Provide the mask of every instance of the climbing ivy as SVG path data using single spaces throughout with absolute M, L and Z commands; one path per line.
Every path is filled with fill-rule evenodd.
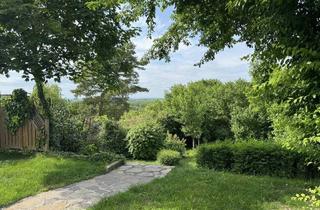
M 7 98 L 5 98 L 3 102 L 6 113 L 6 125 L 8 129 L 12 134 L 16 133 L 19 128 L 23 126 L 26 120 L 31 118 L 33 113 L 33 106 L 29 99 L 27 95 L 27 92 L 22 89 L 17 89 L 13 91 L 11 96 Z

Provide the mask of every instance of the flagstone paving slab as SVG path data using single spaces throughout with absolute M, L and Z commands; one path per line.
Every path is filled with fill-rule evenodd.
M 146 183 L 151 181 L 156 178 L 160 178 L 165 176 L 174 168 L 170 166 L 164 166 L 148 165 L 137 163 L 126 163 L 126 164 L 104 175 L 98 176 L 89 180 L 84 181 L 60 188 L 46 192 L 44 192 L 34 196 L 28 197 L 4 209 L 5 210 L 79 210 L 86 209 L 100 201 L 102 199 L 127 190 L 130 187 L 134 185 Z

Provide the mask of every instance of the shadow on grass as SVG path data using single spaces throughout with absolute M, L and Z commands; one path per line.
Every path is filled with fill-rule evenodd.
M 105 164 L 101 162 L 91 162 L 83 160 L 77 160 L 70 158 L 68 158 L 61 162 L 58 162 L 50 168 L 50 170 L 43 178 L 42 185 L 49 189 L 50 189 L 59 187 L 91 178 L 98 175 L 105 173 Z
M 11 151 L 13 152 L 1 151 L 0 154 L 0 161 L 10 161 L 23 160 L 31 158 L 35 156 L 35 153 L 26 153 Z

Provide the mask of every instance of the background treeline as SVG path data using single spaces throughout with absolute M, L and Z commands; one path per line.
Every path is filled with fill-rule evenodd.
M 131 136 L 140 135 L 146 137 L 145 144 L 149 147 L 153 147 L 152 153 L 156 154 L 168 135 L 185 144 L 190 148 L 195 147 L 199 144 L 225 140 L 239 141 L 246 140 L 275 141 L 281 145 L 290 148 L 297 147 L 299 141 L 303 142 L 305 133 L 300 132 L 301 127 L 294 127 L 299 121 L 292 121 L 288 112 L 283 109 L 284 105 L 268 99 L 267 97 L 257 97 L 257 89 L 254 83 L 242 80 L 224 83 L 217 80 L 202 80 L 184 85 L 175 85 L 165 95 L 164 99 L 142 100 L 129 100 L 127 91 L 122 95 L 113 95 L 106 91 L 103 97 L 99 96 L 89 96 L 76 100 L 67 100 L 62 97 L 60 88 L 55 85 L 44 85 L 44 92 L 49 102 L 52 115 L 50 147 L 53 150 L 90 154 L 102 152 L 111 152 L 128 156 L 135 156 L 133 145 L 136 137 Z M 30 97 L 30 99 L 40 113 L 45 111 L 42 108 L 36 86 Z M 262 67 L 256 64 L 250 68 L 253 75 Z M 158 136 L 153 143 L 148 137 L 148 131 L 152 135 Z M 141 159 L 155 159 L 154 155 L 147 156 Z M 141 157 L 139 153 L 135 155 Z M 100 108 L 103 103 L 103 109 Z
M 219 140 L 230 139 L 238 140 L 243 139 L 253 139 L 266 140 L 272 136 L 272 128 L 271 121 L 268 115 L 265 107 L 258 107 L 250 103 L 250 97 L 251 83 L 243 80 L 232 82 L 223 83 L 217 80 L 203 80 L 185 85 L 177 85 L 172 87 L 163 100 L 156 101 L 139 110 L 133 110 L 126 112 L 120 120 L 121 126 L 128 130 L 133 128 L 142 123 L 151 123 L 156 122 L 160 124 L 170 133 L 186 139 L 189 146 L 194 146 L 197 144 L 211 142 Z
M 251 86 L 249 82 L 242 80 L 224 83 L 217 80 L 204 80 L 184 85 L 175 85 L 166 94 L 164 99 L 144 100 L 134 100 L 130 102 L 128 97 L 110 96 L 103 99 L 104 109 L 100 110 L 100 103 L 94 103 L 95 97 L 87 97 L 76 100 L 68 100 L 62 97 L 60 88 L 56 85 L 44 85 L 44 92 L 50 104 L 50 110 L 52 114 L 50 148 L 54 150 L 73 152 L 79 152 L 87 154 L 102 151 L 109 151 L 120 154 L 129 155 L 129 148 L 127 135 L 140 127 L 160 127 L 164 139 L 168 133 L 182 139 L 186 139 L 188 147 L 194 147 L 198 144 L 219 140 L 230 139 L 238 140 L 251 138 L 265 140 L 272 135 L 272 126 L 266 111 L 262 106 L 258 108 L 250 104 L 249 95 Z M 44 113 L 36 87 L 29 98 L 40 113 Z M 100 101 L 99 96 L 96 100 Z

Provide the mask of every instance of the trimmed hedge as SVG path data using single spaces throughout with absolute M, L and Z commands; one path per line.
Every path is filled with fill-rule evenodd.
M 161 150 L 158 154 L 158 158 L 157 158 L 160 163 L 164 165 L 168 165 L 170 166 L 177 165 L 181 159 L 181 156 L 179 152 L 174 150 L 163 149 L 165 150 Z
M 309 162 L 320 162 L 311 157 L 315 157 L 314 152 L 299 152 L 286 149 L 274 143 L 257 141 L 251 141 L 249 142 L 239 142 L 235 143 L 227 142 L 221 142 L 207 145 L 203 145 L 199 147 L 197 155 L 197 163 L 199 166 L 211 169 L 229 171 L 246 174 L 257 175 L 265 175 L 285 177 L 297 177 L 312 178 L 319 177 L 318 164 Z

